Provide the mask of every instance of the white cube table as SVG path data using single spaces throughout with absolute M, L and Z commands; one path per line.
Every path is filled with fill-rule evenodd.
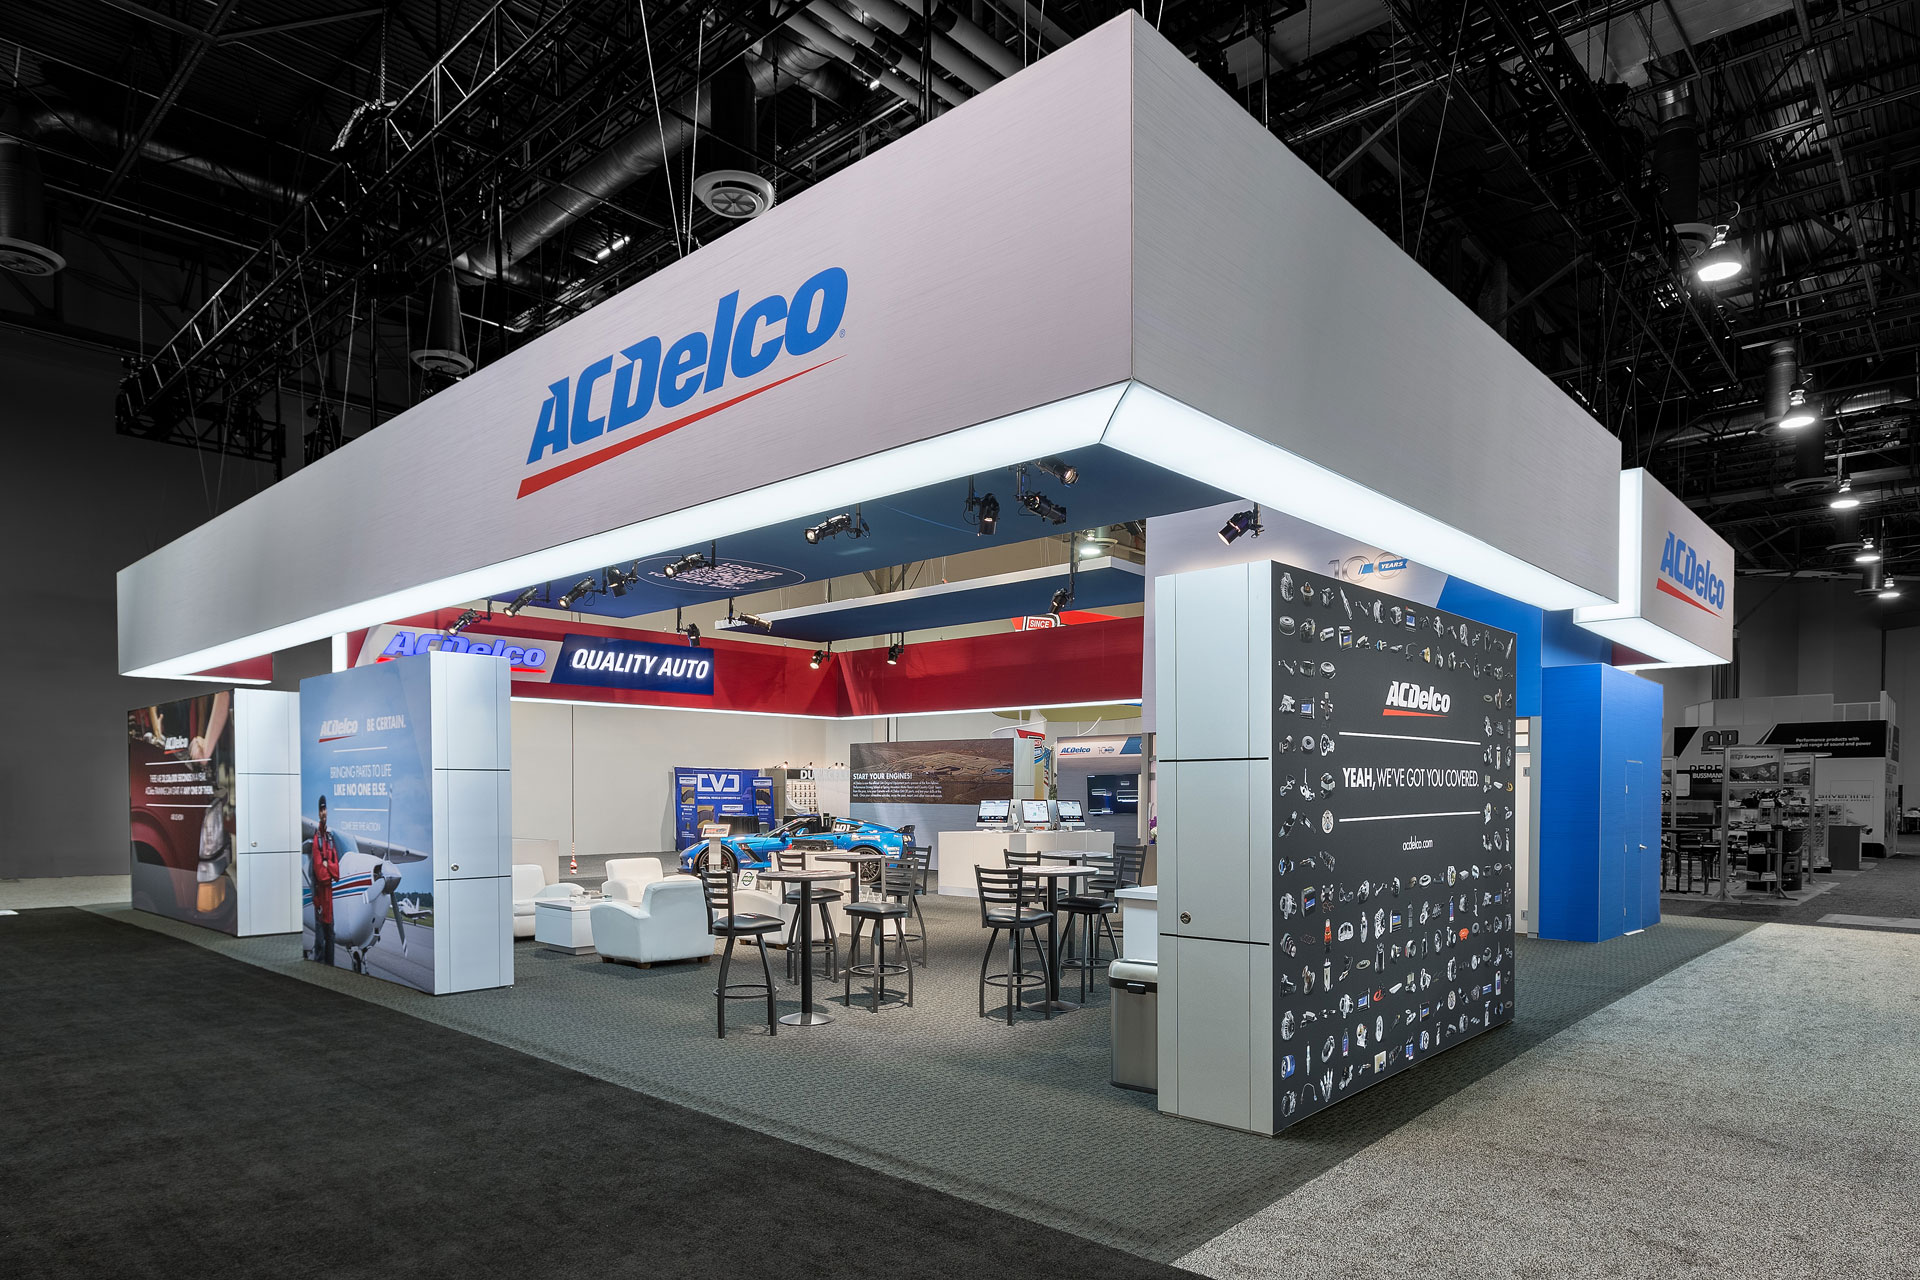
M 576 898 L 537 899 L 535 903 L 535 940 L 551 949 L 576 955 L 594 952 L 589 913 L 596 899 Z

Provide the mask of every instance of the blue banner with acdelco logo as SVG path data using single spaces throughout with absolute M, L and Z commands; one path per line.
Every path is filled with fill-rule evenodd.
M 714 694 L 714 668 L 716 655 L 713 650 L 572 634 L 566 636 L 551 679 L 557 683 L 706 696 Z

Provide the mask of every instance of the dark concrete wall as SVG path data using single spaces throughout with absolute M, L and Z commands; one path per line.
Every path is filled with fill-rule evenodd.
M 0 820 L 0 878 L 125 873 L 128 853 L 125 712 L 132 707 L 213 688 L 203 684 L 123 678 L 117 674 L 115 571 L 253 493 L 272 478 L 268 468 L 115 435 L 112 413 L 121 360 L 104 351 L 0 328 L 0 439 L 5 449 L 6 501 L 0 504 L 0 618 L 6 649 L 6 725 L 0 735 L 0 779 L 4 779 L 5 818 Z M 281 655 L 275 685 L 296 688 L 298 676 L 326 669 L 328 656 L 324 644 Z

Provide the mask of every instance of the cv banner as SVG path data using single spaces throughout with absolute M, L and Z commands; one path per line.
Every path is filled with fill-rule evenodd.
M 774 825 L 773 780 L 765 773 L 757 770 L 677 767 L 673 771 L 677 800 L 676 829 L 679 847 L 683 848 L 699 838 L 699 824 L 717 819 L 743 816 L 755 818 L 763 830 Z
M 566 637 L 552 672 L 552 683 L 595 686 L 703 696 L 713 695 L 716 652 L 710 649 L 659 644 L 592 635 L 571 634 Z
M 1513 1017 L 1513 896 L 1515 635 L 1465 618 L 1316 573 L 1274 565 L 1273 793 L 1277 955 L 1275 994 L 1277 1125 L 1284 1127 Z
M 137 908 L 235 935 L 238 931 L 235 856 L 234 724 L 231 691 L 222 691 L 128 711 L 131 902 Z
M 427 654 L 302 680 L 300 697 L 303 947 L 306 958 L 433 992 L 435 915 L 430 680 Z
M 852 804 L 958 805 L 973 808 L 984 799 L 1010 799 L 1013 793 L 1014 741 L 1010 738 L 849 744 Z

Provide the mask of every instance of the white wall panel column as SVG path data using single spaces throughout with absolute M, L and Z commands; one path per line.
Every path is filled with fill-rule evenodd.
M 235 891 L 238 899 L 237 930 L 240 936 L 297 932 L 301 929 L 299 860 L 301 847 L 298 794 L 300 779 L 298 693 L 281 691 L 236 689 L 233 704 L 235 743 Z

